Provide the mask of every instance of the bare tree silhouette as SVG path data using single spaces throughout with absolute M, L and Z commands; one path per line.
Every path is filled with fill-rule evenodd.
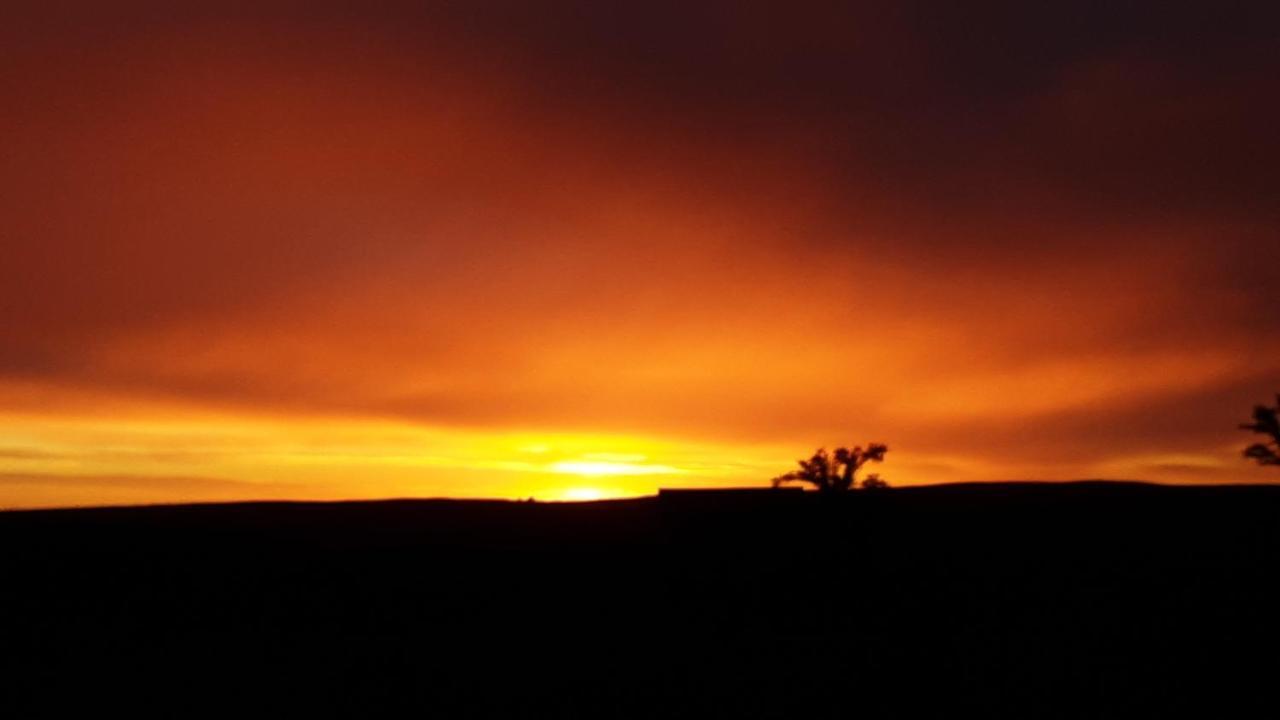
M 774 478 L 772 482 L 774 487 L 790 482 L 802 482 L 811 484 L 822 492 L 843 492 L 858 487 L 856 476 L 859 470 L 868 462 L 882 462 L 888 450 L 887 444 L 870 443 L 865 450 L 860 446 L 855 446 L 852 450 L 843 447 L 837 448 L 834 454 L 828 454 L 825 449 L 818 449 L 809 460 L 798 460 L 800 469 Z M 888 487 L 888 483 L 877 474 L 872 474 L 862 481 L 861 487 L 865 489 L 875 489 Z
M 1262 405 L 1255 406 L 1253 413 L 1254 422 L 1239 425 L 1240 429 L 1248 430 L 1270 437 L 1269 441 L 1252 444 L 1243 451 L 1244 457 L 1253 459 L 1261 465 L 1280 465 L 1280 394 L 1277 394 L 1275 408 Z
M 889 483 L 885 480 L 877 473 L 871 473 L 860 482 L 860 487 L 865 490 L 874 490 L 889 488 Z

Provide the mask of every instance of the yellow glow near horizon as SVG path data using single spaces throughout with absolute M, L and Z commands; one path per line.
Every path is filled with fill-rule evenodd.
M 318 500 L 435 497 L 559 500 L 590 500 L 651 495 L 664 487 L 765 486 L 770 478 L 789 469 L 809 448 L 803 441 L 747 445 L 636 434 L 449 428 L 367 418 L 264 416 L 187 407 L 112 406 L 54 413 L 0 411 L 0 508 L 281 499 Z M 895 447 L 884 475 L 895 486 L 951 480 L 1098 477 L 1147 477 L 1155 466 L 1171 479 L 1202 480 L 1211 472 L 1234 478 L 1238 448 L 1225 443 L 1218 453 L 1128 456 L 1064 467 L 1049 477 L 1042 469 L 985 463 L 979 458 Z
M 60 414 L 0 412 L 0 508 L 271 499 L 322 500 L 400 497 L 434 497 L 584 500 L 652 495 L 661 487 L 724 486 L 762 483 L 792 462 L 790 447 L 761 447 L 751 454 L 719 444 L 620 434 L 450 429 L 368 419 L 269 417 L 168 408 L 140 408 L 132 412 Z M 609 478 L 607 483 L 580 484 L 583 478 Z
M 598 460 L 567 460 L 551 463 L 547 468 L 554 473 L 573 474 L 589 477 L 628 475 L 646 475 L 683 474 L 684 470 L 666 465 Z

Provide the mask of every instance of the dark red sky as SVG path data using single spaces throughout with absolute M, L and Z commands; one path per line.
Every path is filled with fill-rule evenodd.
M 0 505 L 217 497 L 560 494 L 583 483 L 605 494 L 676 484 L 761 482 L 815 445 L 883 439 L 893 447 L 884 475 L 901 483 L 965 479 L 1119 477 L 1172 481 L 1251 481 L 1268 477 L 1238 457 L 1249 407 L 1280 387 L 1280 11 L 1274 3 L 631 3 L 529 3 L 183 3 L 9 3 L 0 18 Z

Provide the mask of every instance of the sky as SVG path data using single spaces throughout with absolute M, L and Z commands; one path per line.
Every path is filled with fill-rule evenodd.
M 0 11 L 0 508 L 245 499 L 322 499 L 430 496 L 578 499 L 651 493 L 660 487 L 763 485 L 817 447 L 887 442 L 882 475 L 894 485 L 979 480 L 1109 478 L 1171 482 L 1263 482 L 1280 477 L 1239 457 L 1252 438 L 1236 426 L 1280 387 L 1280 7 L 1271 2 L 597 2 L 590 0 L 463 2 L 18 2 Z

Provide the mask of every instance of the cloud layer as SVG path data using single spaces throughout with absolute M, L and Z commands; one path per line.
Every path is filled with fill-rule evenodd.
M 128 475 L 93 464 L 100 447 L 47 429 L 21 446 L 10 441 L 33 420 L 108 423 L 146 407 L 154 420 L 217 411 L 227 427 L 256 421 L 399 423 L 472 438 L 522 433 L 640 437 L 705 448 L 689 466 L 751 456 L 751 473 L 783 449 L 875 437 L 890 441 L 909 481 L 1116 474 L 1162 480 L 1248 480 L 1264 477 L 1236 460 L 1237 423 L 1280 382 L 1280 160 L 1273 4 L 1035 4 L 791 3 L 745 9 L 738 3 L 648 3 L 626 10 L 591 2 L 267 5 L 250 12 L 137 3 L 15 9 L 1 31 L 0 174 L 0 410 L 0 470 L 56 445 L 81 457 L 79 475 Z M 242 482 L 274 472 L 261 458 L 220 476 Z M 421 479 L 423 493 L 460 492 L 442 469 Z M 204 472 L 174 460 L 165 471 L 184 478 Z M 163 452 L 162 435 L 136 442 Z

